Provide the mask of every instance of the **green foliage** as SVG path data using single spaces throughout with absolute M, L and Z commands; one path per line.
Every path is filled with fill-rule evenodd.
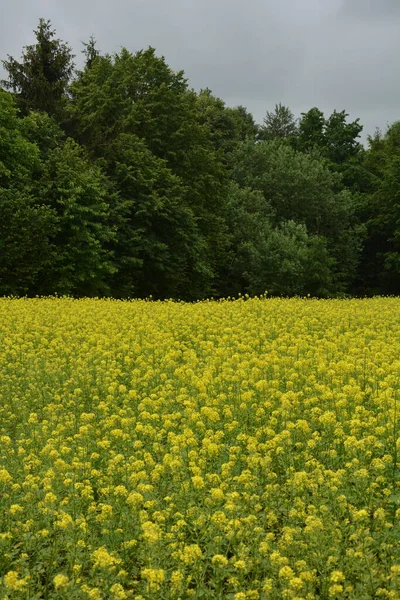
M 306 226 L 292 221 L 282 221 L 274 227 L 274 212 L 271 206 L 260 191 L 242 188 L 233 183 L 231 190 L 229 208 L 229 228 L 232 235 L 229 265 L 222 278 L 225 283 L 223 290 L 226 295 L 235 295 L 239 293 L 262 294 L 267 290 L 269 294 L 290 296 L 307 294 L 323 297 L 333 294 L 332 268 L 335 262 L 329 255 L 326 238 L 314 235 L 308 235 Z
M 267 111 L 267 112 L 262 125 L 259 130 L 258 138 L 265 141 L 274 140 L 290 139 L 297 134 L 297 124 L 293 114 L 289 108 L 280 103 L 275 105 L 275 108 L 273 112 Z
M 189 90 L 182 72 L 174 73 L 162 58 L 156 57 L 154 49 L 132 54 L 125 49 L 115 56 L 98 57 L 91 66 L 83 71 L 73 85 L 71 111 L 77 138 L 84 143 L 93 157 L 100 159 L 119 196 L 118 207 L 114 212 L 118 229 L 117 261 L 125 274 L 117 280 L 123 285 L 118 288 L 118 294 L 153 294 L 157 296 L 176 295 L 193 298 L 212 292 L 214 274 L 228 244 L 224 216 L 228 177 L 212 141 L 209 129 L 198 120 L 198 97 Z
M 384 135 L 377 133 L 373 138 L 369 138 L 370 147 L 367 153 L 366 164 L 371 174 L 370 194 L 365 197 L 362 207 L 362 214 L 367 223 L 368 235 L 363 254 L 363 267 L 361 283 L 369 291 L 396 294 L 400 293 L 400 122 L 395 122 Z
M 32 182 L 40 169 L 40 154 L 38 148 L 24 136 L 23 121 L 18 119 L 17 112 L 10 94 L 0 90 L 0 294 L 22 294 L 31 293 L 35 288 L 40 272 L 48 266 L 50 253 L 54 250 L 50 240 L 55 227 L 56 216 L 50 208 L 38 205 L 32 193 Z
M 400 124 L 395 124 L 383 135 L 379 132 L 369 140 L 370 148 L 366 152 L 358 140 L 362 129 L 358 119 L 348 122 L 346 111 L 334 111 L 328 118 L 315 106 L 297 122 L 289 108 L 278 103 L 259 128 L 245 107 L 230 108 L 207 88 L 196 93 L 189 88 L 183 71 L 176 72 L 151 48 L 133 53 L 124 48 L 114 55 L 101 55 L 92 36 L 84 46 L 85 63 L 81 72 L 75 72 L 70 46 L 57 39 L 49 21 L 41 19 L 35 32 L 37 44 L 25 47 L 21 63 L 11 57 L 4 63 L 9 79 L 2 84 L 13 93 L 0 89 L 0 294 L 59 294 L 196 299 L 212 295 L 260 294 L 293 295 L 334 296 L 349 293 L 400 293 Z
M 40 292 L 48 294 L 52 293 L 82 295 L 96 295 L 108 292 L 105 282 L 106 277 L 115 270 L 112 261 L 112 257 L 107 247 L 114 237 L 114 233 L 109 221 L 108 185 L 99 168 L 89 163 L 82 150 L 73 140 L 67 139 L 64 143 L 53 150 L 43 166 L 43 172 L 38 184 L 36 192 L 42 204 L 54 210 L 57 216 L 57 231 L 54 242 L 56 248 L 51 265 L 42 276 Z
M 51 257 L 54 253 L 53 239 L 56 229 L 56 214 L 48 207 L 38 205 L 33 197 L 18 189 L 5 189 L 0 186 L 0 295 L 18 295 L 31 294 L 37 289 L 41 275 L 51 263 Z
M 38 166 L 39 160 L 39 152 L 35 145 L 31 143 L 24 137 L 21 126 L 13 100 L 11 95 L 4 91 L 0 90 L 0 186 L 5 187 L 9 187 L 10 185 L 19 186 L 29 183 L 32 172 Z
M 77 134 L 94 155 L 102 154 L 106 145 L 112 141 L 121 133 L 132 133 L 145 140 L 148 147 L 156 156 L 175 162 L 177 158 L 175 154 L 183 143 L 189 145 L 184 134 L 191 134 L 188 125 L 188 113 L 193 112 L 195 99 L 187 92 L 187 84 L 182 72 L 176 73 L 170 69 L 163 58 L 157 58 L 153 48 L 133 54 L 124 48 L 119 54 L 97 57 L 80 75 L 71 87 L 73 101 L 71 110 L 77 124 Z
M 46 161 L 51 155 L 54 150 L 62 145 L 66 138 L 65 134 L 55 120 L 46 113 L 40 112 L 31 112 L 30 114 L 19 121 L 19 129 L 26 140 L 32 144 L 38 152 L 42 162 Z
M 229 155 L 235 148 L 238 143 L 247 139 L 255 140 L 258 129 L 251 114 L 243 107 L 230 108 L 226 106 L 223 100 L 212 95 L 211 89 L 200 90 L 197 100 L 198 121 L 207 127 L 210 133 L 210 137 L 216 150 L 222 151 L 225 161 L 229 162 Z
M 272 208 L 260 191 L 239 187 L 236 183 L 232 182 L 230 189 L 227 216 L 227 222 L 230 235 L 230 244 L 225 263 L 220 266 L 220 279 L 218 287 L 222 296 L 236 296 L 240 293 L 248 292 L 252 281 L 252 274 L 259 259 L 265 237 L 272 229 L 271 219 L 273 214 Z
M 316 107 L 314 107 L 306 113 L 302 113 L 302 117 L 300 120 L 298 128 L 298 136 L 296 139 L 295 144 L 298 149 L 302 151 L 310 151 L 316 148 L 323 148 L 325 145 L 324 131 L 325 125 L 325 120 L 323 112 Z
M 112 219 L 117 224 L 118 235 L 115 246 L 117 272 L 111 283 L 114 295 L 121 296 L 187 297 L 192 299 L 207 290 L 212 276 L 207 260 L 207 248 L 192 210 L 187 203 L 187 191 L 180 178 L 172 173 L 165 161 L 154 156 L 142 140 L 133 135 L 123 134 L 109 147 L 107 154 L 107 167 L 112 175 L 117 192 L 112 208 Z
M 352 122 L 347 122 L 348 115 L 344 110 L 339 112 L 335 110 L 327 119 L 318 108 L 314 107 L 308 113 L 303 113 L 299 123 L 298 134 L 293 140 L 294 147 L 302 152 L 317 151 L 327 160 L 331 170 L 342 175 L 342 184 L 353 191 L 362 191 L 366 184 L 366 174 L 363 167 L 364 149 L 358 139 L 363 128 L 358 119 Z
M 73 57 L 70 47 L 54 37 L 55 31 L 51 29 L 51 22 L 41 18 L 35 33 L 37 44 L 25 47 L 21 63 L 9 55 L 7 62 L 3 60 L 3 66 L 8 72 L 8 80 L 2 81 L 3 86 L 13 92 L 17 97 L 18 105 L 24 113 L 34 110 L 46 112 L 51 115 L 61 117 L 65 102 L 66 88 L 73 72 Z
M 276 142 L 261 142 L 257 144 L 246 143 L 239 145 L 235 157 L 237 162 L 232 174 L 239 185 L 261 191 L 274 212 L 274 224 L 278 226 L 288 220 L 304 226 L 309 235 L 323 238 L 318 243 L 327 248 L 331 259 L 326 263 L 332 271 L 321 288 L 326 296 L 329 283 L 331 292 L 344 292 L 355 277 L 360 249 L 361 231 L 357 224 L 353 197 L 346 191 L 339 191 L 340 177 L 328 169 L 325 163 L 317 154 L 296 152 L 289 145 Z
M 337 201 L 335 188 L 340 180 L 338 176 L 329 171 L 319 157 L 312 154 L 306 154 L 297 152 L 287 145 L 279 142 L 261 142 L 257 144 L 247 142 L 238 146 L 235 156 L 235 167 L 233 171 L 233 177 L 241 187 L 250 187 L 262 191 L 266 200 L 270 203 L 275 212 L 277 222 L 284 220 L 292 220 L 306 224 L 308 230 L 314 234 L 326 233 L 331 224 L 332 212 Z
M 14 294 L 33 293 L 91 295 L 106 292 L 105 276 L 114 271 L 109 251 L 105 248 L 114 235 L 107 220 L 109 211 L 107 184 L 99 169 L 87 161 L 83 152 L 72 139 L 64 140 L 64 136 L 56 123 L 46 113 L 32 113 L 24 119 L 19 119 L 10 94 L 2 91 L 0 97 L 0 285 L 1 293 Z
M 89 70 L 97 58 L 100 54 L 96 46 L 96 40 L 92 35 L 89 39 L 89 42 L 83 43 L 84 47 L 83 53 L 85 57 L 85 68 Z
M 344 110 L 340 112 L 335 110 L 326 121 L 324 134 L 327 157 L 334 163 L 338 165 L 344 164 L 351 159 L 358 156 L 362 149 L 362 145 L 358 140 L 363 128 L 358 119 L 349 123 L 346 122 L 347 115 Z
M 327 296 L 332 290 L 327 289 L 331 281 L 330 264 L 333 260 L 328 257 L 326 250 L 326 239 L 315 237 L 308 238 L 306 225 L 289 221 L 284 221 L 265 238 L 260 259 L 253 267 L 251 282 L 249 289 L 250 293 L 262 293 L 263 289 L 267 289 L 270 294 L 290 296 L 310 293 L 314 295 Z M 317 253 L 322 250 L 321 254 L 316 262 Z

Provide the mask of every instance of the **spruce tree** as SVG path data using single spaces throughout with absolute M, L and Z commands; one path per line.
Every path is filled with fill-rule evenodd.
M 66 98 L 66 89 L 74 70 L 73 55 L 69 46 L 60 40 L 55 38 L 55 32 L 51 26 L 51 22 L 41 18 L 35 33 L 37 43 L 25 47 L 21 62 L 10 56 L 2 63 L 8 74 L 8 79 L 1 82 L 4 87 L 15 94 L 19 108 L 25 114 L 32 110 L 45 112 L 60 119 L 62 115 Z

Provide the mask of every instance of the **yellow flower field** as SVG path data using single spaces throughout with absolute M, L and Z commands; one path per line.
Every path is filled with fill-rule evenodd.
M 52 299 L 0 299 L 0 599 L 206 599 L 250 600 L 285 599 L 400 599 L 400 299 L 378 298 L 370 300 L 247 299 L 189 304 L 166 302 Z

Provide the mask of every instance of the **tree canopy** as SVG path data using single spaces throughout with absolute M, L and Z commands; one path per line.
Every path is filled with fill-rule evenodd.
M 151 47 L 134 52 L 124 48 L 113 54 L 102 54 L 94 37 L 83 44 L 84 61 L 80 70 L 76 69 L 71 47 L 57 37 L 49 21 L 41 19 L 35 32 L 36 44 L 24 47 L 20 61 L 10 56 L 2 62 L 8 75 L 0 90 L 0 294 L 66 294 L 76 296 L 152 297 L 194 300 L 210 296 L 232 296 L 240 293 L 334 297 L 353 294 L 400 293 L 400 127 L 399 122 L 369 138 L 367 148 L 360 143 L 362 127 L 358 119 L 351 120 L 345 110 L 335 110 L 327 117 L 318 106 L 296 117 L 290 108 L 280 103 L 267 108 L 263 123 L 259 126 L 245 106 L 229 106 L 209 89 L 192 90 L 183 71 L 176 71 Z
M 16 98 L 19 108 L 25 113 L 33 110 L 46 112 L 50 115 L 60 118 L 65 104 L 67 88 L 74 70 L 73 55 L 70 46 L 55 38 L 55 32 L 51 27 L 50 21 L 41 18 L 35 33 L 37 44 L 25 46 L 21 62 L 10 56 L 2 63 L 8 74 L 8 80 L 2 81 L 2 85 L 13 92 Z

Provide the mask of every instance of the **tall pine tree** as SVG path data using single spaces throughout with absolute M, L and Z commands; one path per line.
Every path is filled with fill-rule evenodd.
M 51 22 L 41 18 L 35 33 L 37 44 L 25 46 L 21 62 L 10 56 L 2 64 L 8 73 L 8 80 L 3 80 L 2 85 L 15 94 L 19 108 L 25 114 L 32 110 L 42 111 L 61 119 L 65 104 L 66 96 L 66 89 L 74 70 L 73 55 L 69 46 L 60 40 L 55 38 L 55 32 L 51 26 Z

